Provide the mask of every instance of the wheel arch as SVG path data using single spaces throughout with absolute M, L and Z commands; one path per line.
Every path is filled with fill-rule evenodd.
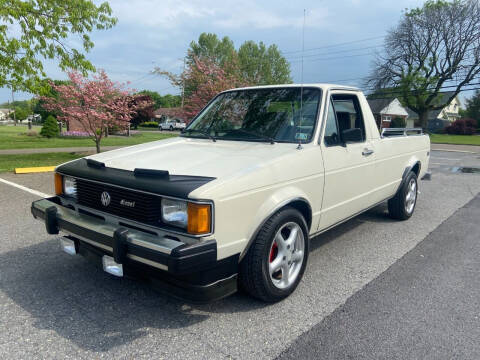
M 396 193 L 401 189 L 405 182 L 408 174 L 412 171 L 416 174 L 417 177 L 419 177 L 421 169 L 421 161 L 418 159 L 413 159 L 410 163 L 410 165 L 406 166 L 402 175 L 402 180 L 399 185 L 397 189 Z
M 286 200 L 277 205 L 273 210 L 269 212 L 267 216 L 263 218 L 259 225 L 257 225 L 255 229 L 252 233 L 250 237 L 246 247 L 240 255 L 239 261 L 241 261 L 253 243 L 257 235 L 260 230 L 268 220 L 274 215 L 280 211 L 288 207 L 291 207 L 297 210 L 301 213 L 305 220 L 307 228 L 307 232 L 309 232 L 312 224 L 312 219 L 313 215 L 312 208 L 309 201 L 304 197 L 298 196 L 300 197 L 294 197 Z

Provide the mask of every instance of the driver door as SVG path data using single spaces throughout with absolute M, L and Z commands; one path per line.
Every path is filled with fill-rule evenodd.
M 320 145 L 322 150 L 325 173 L 325 183 L 319 230 L 324 230 L 362 211 L 370 205 L 369 195 L 374 191 L 374 152 L 373 145 L 367 135 L 366 128 L 358 97 L 353 93 L 333 93 L 330 97 L 323 138 Z M 359 133 L 358 129 L 361 129 L 361 138 L 345 141 L 346 135 L 345 130 L 355 131 Z

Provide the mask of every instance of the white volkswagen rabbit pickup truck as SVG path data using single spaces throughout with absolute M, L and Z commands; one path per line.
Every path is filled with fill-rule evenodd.
M 220 298 L 233 293 L 239 288 L 266 302 L 279 301 L 293 292 L 301 280 L 307 265 L 310 241 L 319 234 L 387 200 L 390 217 L 405 221 L 413 215 L 417 199 L 418 180 L 424 176 L 428 167 L 430 147 L 429 138 L 419 129 L 388 129 L 380 133 L 365 96 L 356 88 L 324 84 L 240 88 L 220 93 L 197 115 L 179 137 L 124 148 L 87 157 L 58 166 L 54 176 L 56 196 L 32 202 L 32 215 L 43 221 L 49 234 L 63 233 L 60 239 L 64 251 L 70 254 L 81 254 L 99 263 L 105 271 L 117 276 L 133 275 L 152 279 L 170 293 L 195 301 L 206 301 Z

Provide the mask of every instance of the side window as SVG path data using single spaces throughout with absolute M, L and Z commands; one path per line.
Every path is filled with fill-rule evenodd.
M 332 101 L 330 101 L 329 104 L 327 117 L 325 127 L 324 141 L 327 146 L 332 146 L 340 144 L 340 139 L 337 122 L 336 118 L 335 111 Z
M 339 94 L 337 95 L 332 95 L 332 99 L 333 101 L 339 128 L 339 134 L 342 134 L 343 131 L 353 129 L 360 129 L 362 136 L 362 140 L 357 142 L 362 142 L 366 140 L 365 133 L 365 129 L 364 122 L 358 99 L 356 95 L 349 95 Z

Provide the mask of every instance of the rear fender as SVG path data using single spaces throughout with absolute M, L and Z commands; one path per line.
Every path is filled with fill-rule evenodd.
M 405 182 L 408 174 L 413 170 L 417 175 L 417 177 L 419 177 L 421 173 L 421 169 L 422 169 L 420 160 L 416 157 L 413 157 L 408 163 L 408 165 L 406 166 L 402 175 L 402 180 L 398 188 L 397 189 L 396 193 L 401 189 Z

